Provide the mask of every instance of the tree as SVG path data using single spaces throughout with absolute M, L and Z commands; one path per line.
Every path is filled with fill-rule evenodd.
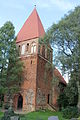
M 6 94 L 4 93 L 10 94 L 16 92 L 16 90 L 19 90 L 19 86 L 22 80 L 22 71 L 23 65 L 21 61 L 20 60 L 18 50 L 16 46 L 15 32 L 13 24 L 10 22 L 6 22 L 0 29 L 0 94 Z
M 78 102 L 78 88 L 76 82 L 73 80 L 71 80 L 65 88 L 64 91 L 60 92 L 58 99 L 58 104 L 61 111 L 64 107 L 65 108 L 69 106 L 73 106 L 76 107 Z
M 75 79 L 73 80 L 80 81 L 80 53 L 80 6 L 76 7 L 73 11 L 71 11 L 66 15 L 65 15 L 63 19 L 61 19 L 59 23 L 55 24 L 52 25 L 47 32 L 45 38 L 44 36 L 44 40 L 45 42 L 47 38 L 48 43 L 49 41 L 53 47 L 54 52 L 56 52 L 56 57 L 54 59 L 55 62 L 53 63 L 55 64 L 64 72 L 68 71 L 69 75 Z
M 58 102 L 59 110 L 63 110 L 61 109 L 65 108 L 69 105 L 67 95 L 66 97 L 65 91 L 64 91 L 60 93 L 57 100 Z
M 60 20 L 57 24 L 53 24 L 48 30 L 44 38 L 44 40 L 45 44 L 49 44 L 50 43 L 52 45 L 54 54 L 53 57 L 54 55 L 53 61 L 54 59 L 54 65 L 57 66 L 58 66 L 59 70 L 60 68 L 63 73 L 64 73 L 68 72 L 70 79 L 70 81 L 64 92 L 65 93 L 62 93 L 59 97 L 59 103 L 60 101 L 63 107 L 67 106 L 66 105 L 65 102 L 67 97 L 68 102 L 67 102 L 69 106 L 74 105 L 72 106 L 76 106 L 78 101 L 78 93 L 77 82 L 78 80 L 80 84 L 80 6 L 77 7 L 72 11 L 71 11 Z M 76 101 L 75 99 L 76 96 Z
M 68 106 L 77 106 L 78 100 L 78 88 L 75 80 L 70 80 L 70 81 L 65 89 L 65 94 L 67 98 L 68 102 Z

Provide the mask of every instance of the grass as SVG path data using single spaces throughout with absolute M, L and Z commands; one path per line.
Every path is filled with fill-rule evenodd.
M 0 112 L 0 119 L 3 115 L 3 112 Z
M 58 116 L 59 120 L 67 120 L 63 118 L 61 112 L 53 112 L 49 111 L 43 112 L 44 111 L 39 111 L 37 112 L 32 112 L 25 115 L 21 117 L 21 120 L 48 120 L 48 117 L 51 116 Z
M 20 115 L 21 120 L 48 120 L 48 117 L 51 116 L 58 116 L 59 120 L 67 120 L 63 118 L 61 112 L 54 112 L 47 110 L 46 112 L 42 111 L 34 112 L 29 113 L 25 115 Z M 4 115 L 2 114 L 4 113 L 0 112 L 0 118 Z

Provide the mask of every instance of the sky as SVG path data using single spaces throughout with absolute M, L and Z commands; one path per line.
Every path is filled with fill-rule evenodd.
M 35 5 L 36 5 L 36 8 L 40 17 L 45 30 L 45 31 L 54 23 L 58 23 L 59 20 L 64 17 L 64 15 L 68 13 L 68 11 L 69 11 L 73 10 L 76 6 L 80 5 L 80 0 L 0 0 L 0 27 L 7 21 L 11 21 L 13 24 L 15 28 L 16 34 L 17 36 L 17 34 L 26 20 L 29 16 L 33 10 Z M 67 75 L 65 78 L 67 82 Z
M 0 0 L 0 27 L 7 21 L 11 21 L 15 27 L 16 34 L 17 34 L 26 20 L 33 10 L 34 9 L 34 5 L 36 5 L 36 8 L 43 24 L 45 31 L 54 23 L 56 23 L 69 11 L 73 9 L 77 6 L 80 5 L 80 0 Z

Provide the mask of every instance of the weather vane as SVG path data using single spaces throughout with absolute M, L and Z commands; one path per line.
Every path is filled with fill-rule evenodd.
M 36 5 L 34 5 L 35 7 L 36 9 Z

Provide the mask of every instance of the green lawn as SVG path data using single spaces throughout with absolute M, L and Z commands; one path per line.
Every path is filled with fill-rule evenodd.
M 0 112 L 0 118 L 4 115 L 2 114 L 4 113 Z
M 43 112 L 44 111 L 40 111 L 38 112 L 33 112 L 29 113 L 24 116 L 21 117 L 21 120 L 48 120 L 48 117 L 51 116 L 58 116 L 59 118 L 59 120 L 65 120 L 62 116 L 60 112 L 53 112 L 49 111 Z
M 37 111 L 39 112 L 32 112 L 25 115 L 21 115 L 20 114 L 21 120 L 48 120 L 48 117 L 51 116 L 58 116 L 59 120 L 67 120 L 63 118 L 61 112 L 57 112 L 45 111 L 47 112 L 41 111 Z M 0 112 L 0 118 L 4 115 L 2 114 L 4 113 Z

